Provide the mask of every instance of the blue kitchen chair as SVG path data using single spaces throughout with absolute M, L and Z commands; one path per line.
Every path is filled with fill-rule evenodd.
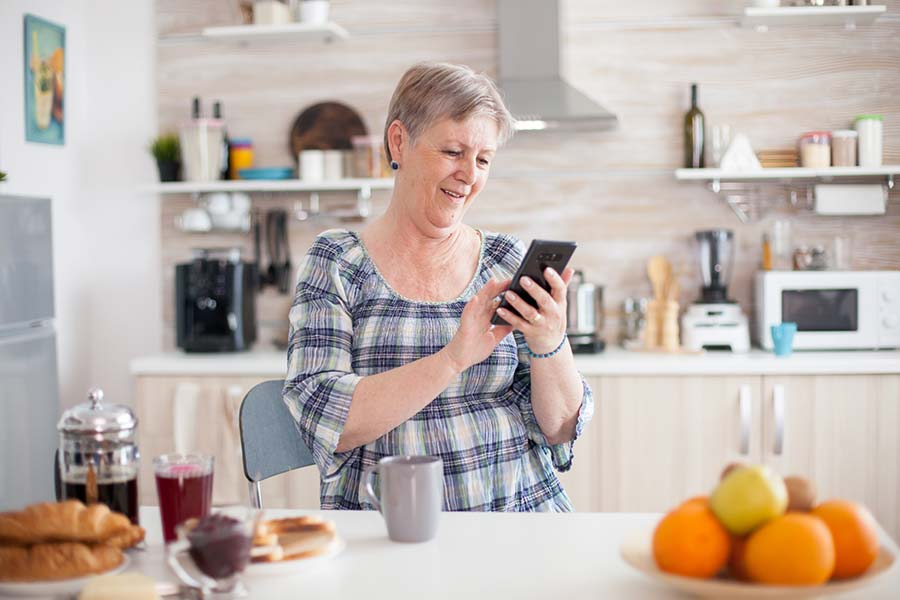
M 295 469 L 315 465 L 312 455 L 302 440 L 293 417 L 282 399 L 284 380 L 271 380 L 255 385 L 242 400 L 239 417 L 244 473 L 249 483 L 251 503 L 256 508 L 262 508 L 260 481 Z

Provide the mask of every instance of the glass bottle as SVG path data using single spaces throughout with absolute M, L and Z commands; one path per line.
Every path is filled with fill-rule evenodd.
M 227 130 L 222 115 L 222 106 L 220 101 L 215 101 L 213 105 L 213 117 L 214 119 L 223 121 L 223 135 L 220 166 L 220 179 L 225 180 L 229 179 L 230 165 L 230 141 L 228 137 Z
M 694 82 L 691 86 L 691 108 L 686 114 L 684 120 L 684 142 L 685 160 L 684 167 L 689 168 L 703 168 L 705 164 L 704 148 L 705 118 L 698 106 L 698 85 Z

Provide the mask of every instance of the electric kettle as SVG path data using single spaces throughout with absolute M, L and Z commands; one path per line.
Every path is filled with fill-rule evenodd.
M 567 290 L 567 335 L 571 346 L 574 353 L 590 353 L 603 351 L 605 344 L 602 338 L 602 333 L 604 321 L 603 310 L 603 286 L 592 283 L 585 282 L 583 270 L 576 270 Z

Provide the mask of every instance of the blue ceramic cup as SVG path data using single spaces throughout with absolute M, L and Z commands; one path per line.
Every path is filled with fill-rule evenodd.
M 771 334 L 774 345 L 774 352 L 776 356 L 789 356 L 792 352 L 793 337 L 797 330 L 797 324 L 793 322 L 788 322 L 771 326 Z

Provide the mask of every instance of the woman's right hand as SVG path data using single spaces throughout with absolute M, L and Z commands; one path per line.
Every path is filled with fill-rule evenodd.
M 494 300 L 499 294 L 507 289 L 511 279 L 501 280 L 490 279 L 483 287 L 467 304 L 463 311 L 459 329 L 452 339 L 443 350 L 448 356 L 456 371 L 460 373 L 469 367 L 485 360 L 499 343 L 504 338 L 512 331 L 512 326 L 496 326 L 490 324 L 500 300 Z

